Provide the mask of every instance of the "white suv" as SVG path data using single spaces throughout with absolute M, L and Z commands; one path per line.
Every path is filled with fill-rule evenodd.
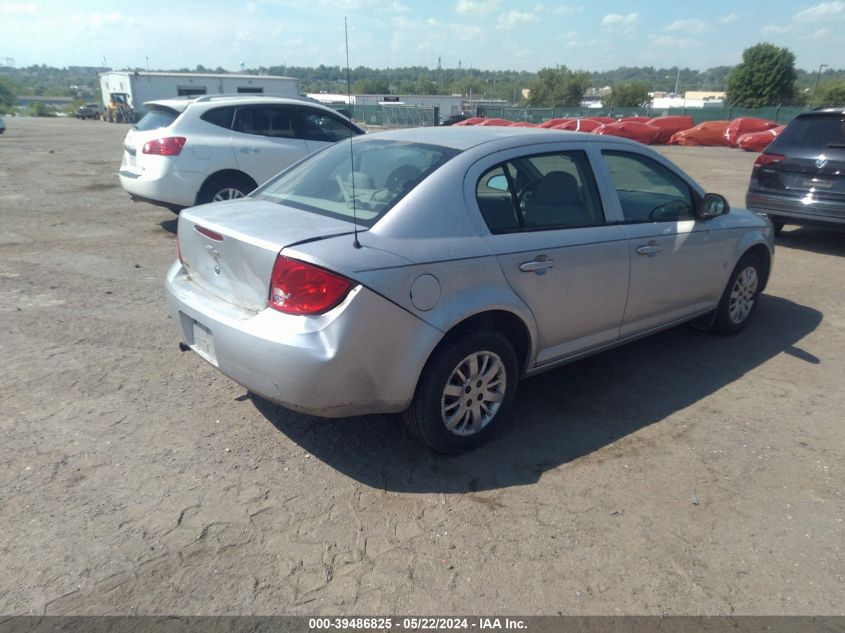
M 124 154 L 119 173 L 121 185 L 133 198 L 177 210 L 197 204 L 242 197 L 277 173 L 310 154 L 334 142 L 364 133 L 362 129 L 329 108 L 314 102 L 291 98 L 237 95 L 208 96 L 189 99 L 172 99 L 147 102 L 148 113 L 127 133 L 124 143 Z

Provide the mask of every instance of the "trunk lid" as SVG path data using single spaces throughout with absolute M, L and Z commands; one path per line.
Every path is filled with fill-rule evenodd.
M 192 280 L 203 289 L 224 301 L 250 312 L 256 312 L 266 308 L 272 271 L 277 256 L 283 248 L 304 242 L 352 233 L 352 226 L 349 222 L 270 202 L 247 198 L 186 209 L 180 214 L 178 226 L 178 240 L 183 263 Z

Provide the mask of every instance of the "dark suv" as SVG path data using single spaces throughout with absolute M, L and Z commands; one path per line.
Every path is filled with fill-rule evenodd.
M 780 135 L 761 153 L 754 165 L 746 197 L 746 208 L 768 215 L 777 231 L 785 224 L 838 226 L 845 229 L 845 108 L 826 108 L 800 115 L 790 122 Z

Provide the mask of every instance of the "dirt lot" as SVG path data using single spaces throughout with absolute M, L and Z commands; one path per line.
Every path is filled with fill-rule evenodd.
M 7 118 L 8 132 L 0 138 L 0 557 L 0 614 L 301 614 L 305 613 L 582 614 L 842 614 L 845 597 L 843 470 L 845 466 L 845 234 L 788 228 L 779 240 L 772 280 L 750 328 L 734 339 L 681 327 L 522 383 L 513 421 L 491 445 L 458 459 L 434 456 L 407 438 L 398 416 L 373 416 L 329 422 L 295 414 L 253 397 L 193 354 L 182 354 L 163 297 L 163 276 L 175 253 L 173 213 L 128 199 L 115 177 L 126 127 L 91 121 Z M 707 187 L 740 206 L 754 155 L 725 148 L 662 149 Z

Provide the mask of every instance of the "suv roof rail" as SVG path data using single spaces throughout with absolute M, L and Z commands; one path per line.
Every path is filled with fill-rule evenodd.
M 222 93 L 220 94 L 208 94 L 195 97 L 193 103 L 199 103 L 208 102 L 217 99 L 248 98 L 281 98 L 316 103 L 320 103 L 315 99 L 303 96 L 293 96 L 268 93 Z

